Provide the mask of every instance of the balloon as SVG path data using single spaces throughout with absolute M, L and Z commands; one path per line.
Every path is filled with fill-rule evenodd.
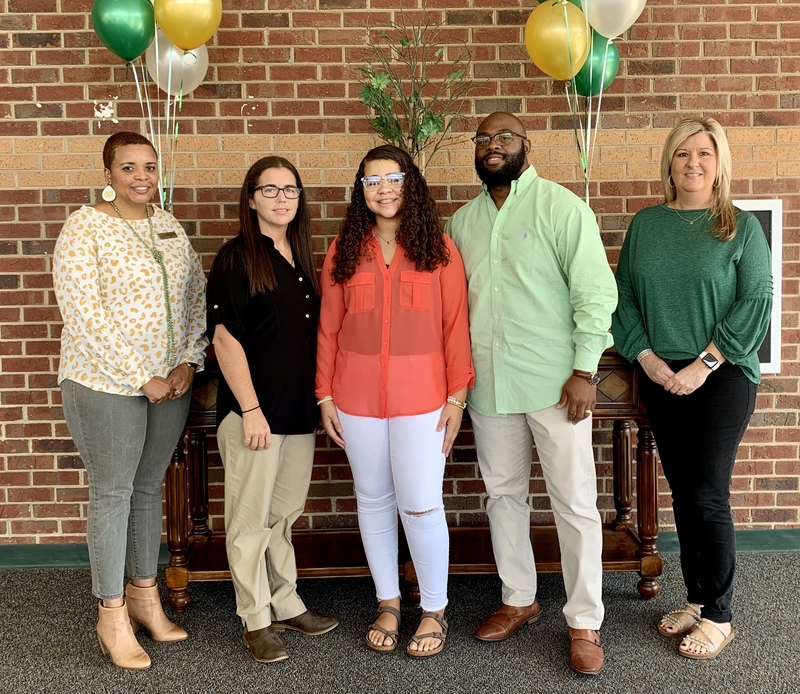
M 205 44 L 213 35 L 220 24 L 222 13 L 222 7 L 221 0 L 154 0 L 154 7 L 155 18 L 163 32 L 176 46 L 185 50 L 191 50 Z
M 202 82 L 205 77 L 208 67 L 208 53 L 205 45 L 186 52 L 172 44 L 159 29 L 157 40 L 153 42 L 147 50 L 145 58 L 148 72 L 150 76 L 160 89 L 174 96 L 181 94 L 186 95 L 195 90 Z
M 601 35 L 596 31 L 592 31 L 591 46 L 588 58 L 581 69 L 573 78 L 573 84 L 576 92 L 585 97 L 597 95 L 607 88 L 613 81 L 617 74 L 619 67 L 619 51 L 614 43 Z
M 529 55 L 536 66 L 551 77 L 561 80 L 568 80 L 578 72 L 588 56 L 589 46 L 589 37 L 584 13 L 574 5 L 560 0 L 548 0 L 534 9 L 527 21 L 524 34 L 526 47 Z
M 101 42 L 118 57 L 131 61 L 137 58 L 147 49 L 154 37 L 155 27 L 153 8 L 149 0 L 95 0 L 92 10 L 92 23 L 95 31 Z
M 618 37 L 634 24 L 641 14 L 646 4 L 646 0 L 583 0 L 589 23 L 599 34 L 613 39 Z

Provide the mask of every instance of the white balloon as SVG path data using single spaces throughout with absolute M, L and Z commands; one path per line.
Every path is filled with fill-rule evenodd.
M 592 28 L 604 37 L 611 39 L 618 37 L 634 24 L 641 14 L 646 4 L 646 0 L 580 0 Z
M 147 50 L 145 57 L 147 69 L 150 76 L 161 90 L 175 96 L 180 94 L 187 95 L 196 89 L 204 80 L 208 67 L 208 52 L 205 44 L 190 51 L 185 51 L 175 46 L 159 29 L 156 37 Z

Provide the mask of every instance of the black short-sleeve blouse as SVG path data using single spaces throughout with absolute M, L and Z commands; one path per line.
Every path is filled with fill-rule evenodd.
M 312 283 L 299 265 L 292 266 L 275 247 L 271 238 L 263 236 L 273 267 L 277 285 L 273 291 L 252 296 L 238 237 L 229 242 L 232 247 L 220 252 L 212 267 L 207 287 L 208 335 L 212 341 L 216 325 L 222 324 L 243 347 L 259 404 L 273 433 L 284 435 L 308 434 L 315 431 L 319 420 L 314 392 L 317 327 L 320 303 Z M 220 380 L 216 412 L 218 425 L 231 412 L 241 415 L 241 408 L 223 376 Z M 231 262 L 221 263 L 220 257 L 226 257 Z

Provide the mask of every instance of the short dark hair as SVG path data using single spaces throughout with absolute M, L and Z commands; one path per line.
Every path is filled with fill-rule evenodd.
M 141 134 L 130 131 L 121 131 L 110 136 L 105 143 L 103 150 L 103 163 L 105 168 L 110 170 L 113 163 L 116 151 L 120 147 L 131 145 L 144 145 L 148 146 L 156 152 L 155 148 L 147 138 Z

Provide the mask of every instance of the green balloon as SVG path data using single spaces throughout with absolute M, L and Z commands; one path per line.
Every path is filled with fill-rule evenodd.
M 598 95 L 608 87 L 616 77 L 619 67 L 619 52 L 615 44 L 592 29 L 592 43 L 589 56 L 579 72 L 573 77 L 573 84 L 575 92 L 585 97 Z
M 155 22 L 153 8 L 149 0 L 95 0 L 92 10 L 92 20 L 94 29 L 101 42 L 117 56 L 127 61 L 131 61 L 143 54 L 153 40 L 155 33 Z

